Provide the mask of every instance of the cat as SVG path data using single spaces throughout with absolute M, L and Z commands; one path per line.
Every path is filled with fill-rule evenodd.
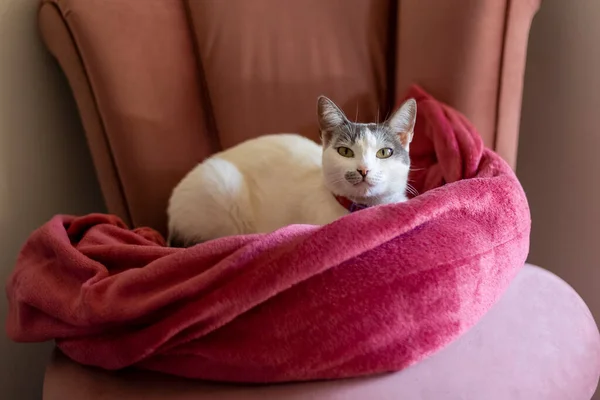
M 232 235 L 270 232 L 291 224 L 325 225 L 349 213 L 369 206 L 406 201 L 410 163 L 409 148 L 413 135 L 417 109 L 415 99 L 409 99 L 383 123 L 352 123 L 335 103 L 323 95 L 317 100 L 317 113 L 322 145 L 296 134 L 271 134 L 248 140 L 210 157 L 191 170 L 173 190 L 168 207 L 169 245 L 187 247 L 204 241 Z

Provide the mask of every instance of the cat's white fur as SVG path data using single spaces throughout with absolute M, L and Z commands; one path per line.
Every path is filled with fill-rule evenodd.
M 241 234 L 270 232 L 290 224 L 327 224 L 347 214 L 348 210 L 341 206 L 334 196 L 339 195 L 361 204 L 372 205 L 405 201 L 409 166 L 407 162 L 408 148 L 412 135 L 416 113 L 416 104 L 413 99 L 408 101 L 384 124 L 357 124 L 350 122 L 331 100 L 320 96 L 318 111 L 323 146 L 296 134 L 284 134 L 268 135 L 249 140 L 210 157 L 190 171 L 174 189 L 168 207 L 170 240 L 185 246 L 220 237 Z M 406 155 L 381 159 L 376 157 L 378 149 L 394 145 L 400 151 L 406 151 Z M 354 151 L 354 157 L 345 157 L 339 154 L 337 148 L 342 145 Z M 365 178 L 357 170 L 368 170 Z

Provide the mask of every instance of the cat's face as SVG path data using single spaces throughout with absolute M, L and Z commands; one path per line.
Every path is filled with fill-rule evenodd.
M 382 123 L 356 123 L 349 121 L 341 110 L 330 100 L 323 96 L 318 99 L 318 112 L 323 149 L 323 171 L 325 183 L 334 194 L 347 197 L 355 201 L 371 205 L 404 200 L 410 164 L 409 153 L 409 145 L 412 139 L 416 114 L 416 102 L 412 99 L 408 100 L 389 119 Z

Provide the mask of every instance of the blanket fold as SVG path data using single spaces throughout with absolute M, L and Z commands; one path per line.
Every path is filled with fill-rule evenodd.
M 415 86 L 406 95 L 418 99 L 418 118 L 410 155 L 413 162 L 412 183 L 421 194 L 405 203 L 375 207 L 356 212 L 323 227 L 293 225 L 268 234 L 227 237 L 185 249 L 167 248 L 161 235 L 149 228 L 129 229 L 116 216 L 97 214 L 80 217 L 58 215 L 34 232 L 23 247 L 6 288 L 9 304 L 7 331 L 10 338 L 23 342 L 55 340 L 60 350 L 79 363 L 115 370 L 132 366 L 191 378 L 240 382 L 274 382 L 338 378 L 400 370 L 444 347 L 474 324 L 493 305 L 525 262 L 529 244 L 530 218 L 526 197 L 512 170 L 493 152 L 484 148 L 480 136 L 464 116 Z

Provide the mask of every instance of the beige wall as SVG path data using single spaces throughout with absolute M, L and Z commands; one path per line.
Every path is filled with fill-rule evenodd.
M 0 0 L 0 276 L 2 285 L 12 268 L 19 248 L 31 231 L 56 213 L 84 213 L 104 210 L 100 194 L 73 101 L 64 78 L 54 61 L 45 51 L 39 39 L 36 27 L 36 15 L 38 0 Z M 44 366 L 51 345 L 17 345 L 10 342 L 3 332 L 0 336 L 0 398 L 10 400 L 40 399 Z M 0 320 L 3 326 L 6 316 L 6 301 L 3 293 L 0 297 Z
M 541 10 L 534 22 L 531 34 L 527 64 L 517 172 L 527 193 L 531 205 L 533 222 L 530 261 L 551 270 L 567 281 L 579 292 L 593 312 L 596 321 L 600 321 L 600 0 L 544 0 Z

